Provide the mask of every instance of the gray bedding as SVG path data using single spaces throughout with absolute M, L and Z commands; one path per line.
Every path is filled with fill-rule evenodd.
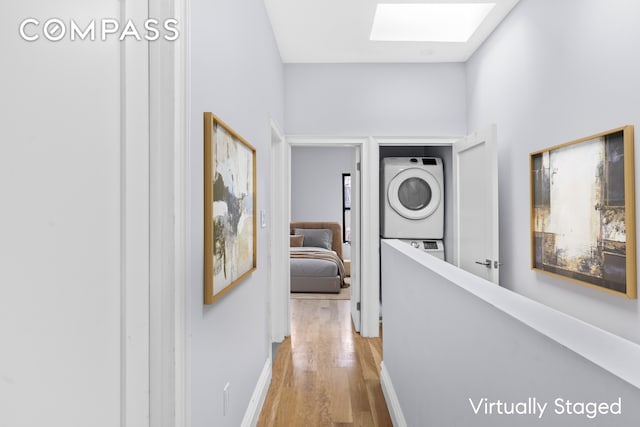
M 336 277 L 339 273 L 338 268 L 334 262 L 321 259 L 308 259 L 292 258 L 290 261 L 290 266 L 291 276 L 314 277 Z M 330 252 L 329 250 L 315 247 L 298 247 L 294 248 L 290 248 L 291 252 L 315 252 L 319 251 Z

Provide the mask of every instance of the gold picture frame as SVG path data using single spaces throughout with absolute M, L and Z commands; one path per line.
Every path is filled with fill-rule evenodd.
M 211 112 L 204 112 L 204 304 L 211 304 L 218 300 L 246 278 L 255 270 L 257 265 L 256 190 L 256 149 L 226 124 Z
M 634 133 L 633 125 L 618 128 L 531 153 L 530 158 L 531 241 L 531 269 L 611 293 L 633 299 L 637 298 L 635 223 Z

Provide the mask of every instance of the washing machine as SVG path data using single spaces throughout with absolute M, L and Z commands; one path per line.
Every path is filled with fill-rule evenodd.
M 411 246 L 416 249 L 423 251 L 442 260 L 445 260 L 445 254 L 443 242 L 440 240 L 421 240 L 401 239 L 401 241 Z
M 443 238 L 444 232 L 444 176 L 442 160 L 436 157 L 391 157 L 382 159 L 381 176 L 381 234 L 383 238 L 416 239 L 429 239 L 438 240 Z

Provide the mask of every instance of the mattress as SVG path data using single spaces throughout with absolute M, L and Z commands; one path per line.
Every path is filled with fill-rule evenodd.
M 291 292 L 311 292 L 334 293 L 340 292 L 342 281 L 340 273 L 340 268 L 333 260 L 310 258 L 320 253 L 330 253 L 335 254 L 335 252 L 326 249 L 314 247 L 296 247 L 291 249 L 291 254 L 295 253 L 304 257 L 301 258 L 290 257 Z

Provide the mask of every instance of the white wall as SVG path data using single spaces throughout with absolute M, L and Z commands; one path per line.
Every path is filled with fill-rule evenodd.
M 607 426 L 636 426 L 640 421 L 637 357 L 640 353 L 640 346 L 611 335 L 469 274 L 397 241 L 385 241 L 382 245 L 382 262 L 384 334 L 383 344 L 384 364 L 390 381 L 382 386 L 388 389 L 392 386 L 408 426 L 542 426 L 575 427 L 588 425 Z M 484 397 L 490 402 L 502 401 L 507 403 L 528 402 L 531 398 L 547 406 L 541 419 L 537 415 L 502 415 L 496 414 L 474 413 L 469 398 L 477 406 Z M 583 415 L 556 414 L 558 397 L 565 401 L 609 403 L 622 399 L 622 415 L 600 415 L 592 420 Z M 619 368 L 628 381 L 634 381 L 635 386 L 605 369 Z M 586 355 L 599 357 L 605 368 L 580 355 L 578 349 Z M 607 341 L 605 352 L 599 344 Z
M 467 64 L 468 129 L 476 129 L 493 122 L 498 125 L 500 208 L 500 249 L 502 262 L 501 285 L 636 342 L 640 342 L 640 300 L 630 300 L 530 271 L 529 153 L 533 151 L 624 125 L 640 125 L 640 106 L 637 95 L 640 91 L 640 56 L 640 26 L 636 25 L 640 12 L 640 3 L 633 0 L 606 2 L 595 0 L 521 0 L 501 26 Z M 636 167 L 636 188 L 640 188 L 640 174 Z M 640 152 L 636 151 L 636 164 L 640 164 Z
M 211 110 L 257 149 L 257 210 L 267 209 L 269 185 L 270 114 L 281 126 L 283 122 L 283 71 L 263 2 L 258 0 L 235 1 L 231 0 L 192 0 L 191 5 L 191 190 L 191 220 L 192 366 L 192 427 L 240 425 L 265 362 L 269 358 L 270 338 L 268 304 L 269 299 L 267 254 L 268 250 L 267 229 L 257 228 L 257 270 L 214 305 L 203 306 L 203 165 L 203 112 Z M 223 416 L 223 387 L 230 382 L 228 415 Z
M 127 327 L 136 316 L 126 319 L 125 309 L 138 310 L 145 325 L 148 283 L 144 278 L 148 245 L 148 213 L 144 208 L 148 194 L 128 185 L 139 174 L 143 186 L 148 177 L 144 155 L 148 151 L 146 101 L 144 45 L 140 58 L 143 64 L 141 86 L 143 102 L 136 106 L 137 98 L 126 87 L 121 93 L 127 73 L 121 74 L 123 44 L 113 37 L 104 42 L 62 40 L 54 43 L 43 38 L 29 43 L 19 37 L 18 27 L 24 18 L 40 19 L 39 35 L 44 21 L 52 17 L 86 23 L 93 19 L 121 16 L 122 1 L 68 0 L 54 2 L 36 0 L 27 2 L 4 2 L 0 8 L 0 37 L 3 54 L 0 105 L 0 193 L 3 199 L 0 220 L 0 426 L 88 426 L 143 425 L 148 414 L 148 382 L 145 378 L 149 363 L 143 351 L 148 343 L 148 331 L 139 335 Z M 139 372 L 125 372 L 130 348 L 141 348 L 135 359 Z M 131 235 L 141 235 L 139 251 L 127 253 Z M 133 376 L 146 394 L 139 395 L 127 385 Z M 130 289 L 142 296 L 142 307 L 127 298 Z M 126 122 L 124 93 L 130 113 L 135 110 L 137 120 Z M 130 218 L 142 216 L 142 223 L 128 223 Z M 138 158 L 128 151 L 134 141 Z M 126 197 L 131 189 L 138 202 Z M 143 270 L 136 280 L 129 274 Z M 131 255 L 140 263 L 128 264 Z M 145 414 L 142 418 L 132 418 L 132 413 Z M 121 174 L 125 169 L 132 173 L 126 178 Z M 134 132 L 138 139 L 126 139 Z M 137 53 L 138 43 L 129 50 Z
M 448 136 L 465 134 L 465 77 L 464 64 L 289 64 L 285 68 L 285 112 L 286 116 L 285 133 L 290 134 L 304 134 L 373 136 Z
M 294 146 L 291 150 L 291 215 L 292 221 L 330 221 L 342 224 L 342 173 L 348 173 L 353 175 L 354 153 L 354 147 L 299 147 Z M 343 245 L 343 255 L 347 260 L 350 255 L 350 245 Z

